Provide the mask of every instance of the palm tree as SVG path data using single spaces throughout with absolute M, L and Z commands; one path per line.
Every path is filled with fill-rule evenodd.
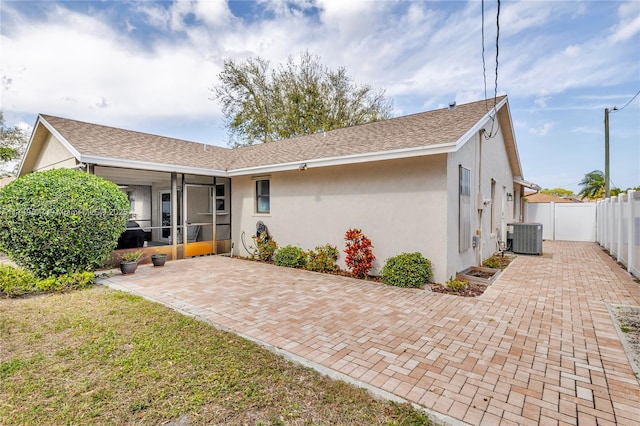
M 605 177 L 603 172 L 599 170 L 594 170 L 593 172 L 587 173 L 579 184 L 582 188 L 578 195 L 578 196 L 585 197 L 591 199 L 599 198 L 603 197 L 604 193 L 605 183 Z
M 604 175 L 601 170 L 594 170 L 593 172 L 587 173 L 579 184 L 583 188 L 578 194 L 579 197 L 586 197 L 592 200 L 595 198 L 602 198 L 604 195 L 604 188 L 605 184 Z
M 603 198 L 605 197 L 605 181 L 604 172 L 597 170 L 587 173 L 579 185 L 583 186 L 578 196 L 585 197 L 590 199 Z M 611 187 L 609 193 L 609 197 L 614 197 L 625 191 L 617 187 Z

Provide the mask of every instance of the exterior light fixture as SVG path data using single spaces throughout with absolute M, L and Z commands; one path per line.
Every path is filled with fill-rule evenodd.
M 506 194 L 507 198 L 507 201 L 513 201 L 513 195 L 512 193 L 508 193 Z
M 299 171 L 305 171 L 307 168 L 307 163 L 301 163 L 298 168 Z

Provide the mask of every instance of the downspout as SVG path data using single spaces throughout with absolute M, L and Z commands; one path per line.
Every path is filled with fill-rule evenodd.
M 482 234 L 483 220 L 484 202 L 482 194 L 482 141 L 485 130 L 481 129 L 478 134 L 479 141 L 478 146 L 478 190 L 476 198 L 479 220 L 479 225 L 476 234 L 478 243 L 476 253 L 477 258 L 476 260 L 477 266 L 481 266 L 482 260 Z
M 524 188 L 526 188 L 522 185 L 520 185 L 520 190 L 521 194 L 520 199 L 520 222 L 524 222 L 526 221 L 525 208 L 525 203 Z M 529 195 L 534 195 L 539 193 L 541 188 L 537 187 L 539 188 L 531 188 L 529 189 L 534 189 L 534 193 Z

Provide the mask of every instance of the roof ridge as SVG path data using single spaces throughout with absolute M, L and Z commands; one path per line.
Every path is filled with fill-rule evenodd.
M 201 145 L 205 145 L 230 151 L 231 149 L 226 147 L 190 140 L 157 134 L 155 133 L 146 132 L 118 127 L 86 121 L 40 113 L 38 115 L 48 121 L 47 118 L 51 118 L 64 121 L 78 123 L 84 125 L 93 126 L 118 131 L 122 131 L 141 135 L 150 136 L 181 142 L 191 143 Z
M 303 138 L 310 138 L 324 133 L 328 134 L 347 130 L 351 130 L 359 127 L 380 125 L 382 123 L 387 124 L 392 121 L 405 120 L 428 114 L 432 114 L 439 111 L 445 111 L 450 109 L 448 106 L 436 109 L 412 113 L 410 114 L 394 117 L 363 123 L 356 124 L 339 128 L 307 134 L 297 135 L 292 137 L 240 146 L 232 148 L 232 150 L 255 149 L 259 149 L 258 147 L 268 144 L 277 143 L 281 143 L 293 140 L 299 140 Z M 494 99 L 494 97 L 465 103 L 464 104 L 456 105 L 456 108 L 470 108 L 472 105 L 486 102 Z M 506 95 L 502 95 L 495 98 L 497 104 L 508 96 Z M 489 113 L 493 107 L 493 106 L 485 112 Z

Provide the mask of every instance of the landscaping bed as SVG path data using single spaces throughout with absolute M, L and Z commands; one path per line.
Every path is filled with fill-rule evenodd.
M 640 382 L 640 306 L 618 305 L 611 306 L 610 311 L 616 323 L 618 332 L 629 360 L 639 382 Z
M 489 268 L 485 267 L 470 267 L 461 272 L 457 274 L 457 279 L 466 281 L 470 283 L 487 286 L 492 284 L 499 275 L 501 271 L 500 269 Z
M 471 283 L 471 282 L 463 289 L 458 291 L 451 289 L 447 288 L 444 284 L 434 283 L 429 284 L 431 291 L 439 293 L 452 295 L 466 297 L 476 297 L 482 295 L 488 286 L 483 284 Z

